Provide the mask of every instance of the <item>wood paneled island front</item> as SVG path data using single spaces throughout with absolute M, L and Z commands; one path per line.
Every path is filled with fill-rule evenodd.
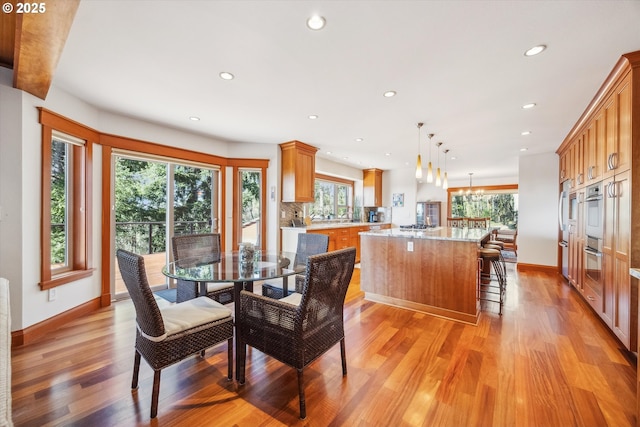
M 365 292 L 365 299 L 415 310 L 459 321 L 476 324 L 479 316 L 478 284 L 479 266 L 477 252 L 483 241 L 489 240 L 490 230 L 478 229 L 439 227 L 433 229 L 419 230 L 404 230 L 396 229 L 361 232 L 361 290 Z

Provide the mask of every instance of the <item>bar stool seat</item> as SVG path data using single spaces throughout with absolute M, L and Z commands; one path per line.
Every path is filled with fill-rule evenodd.
M 496 240 L 490 240 L 486 242 L 484 246 L 486 247 L 487 244 L 499 246 L 501 251 L 502 250 L 504 249 L 504 242 Z

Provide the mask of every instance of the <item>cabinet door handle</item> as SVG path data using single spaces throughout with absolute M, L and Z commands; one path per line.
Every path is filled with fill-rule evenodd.
M 612 169 L 616 169 L 618 166 L 618 154 L 619 153 L 615 152 L 611 154 L 611 157 Z
M 594 178 L 593 174 L 593 170 L 595 166 L 590 166 L 588 170 L 588 176 L 589 180 L 593 180 Z

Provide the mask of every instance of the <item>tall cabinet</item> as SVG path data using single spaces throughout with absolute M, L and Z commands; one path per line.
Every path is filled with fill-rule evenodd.
M 429 224 L 433 226 L 441 226 L 441 202 L 437 201 L 428 201 L 426 202 L 418 202 L 416 205 L 416 224 Z
M 583 212 L 578 212 L 569 235 L 569 278 L 571 283 L 613 333 L 629 351 L 638 351 L 638 281 L 629 277 L 629 267 L 640 267 L 640 203 L 636 202 L 634 207 L 633 199 L 640 200 L 640 149 L 633 151 L 632 146 L 640 147 L 640 51 L 623 55 L 558 150 L 560 189 L 563 182 L 569 180 L 570 197 L 582 198 L 587 186 L 602 182 L 604 206 L 603 218 L 602 265 L 603 286 L 601 290 L 592 289 L 584 279 L 584 255 L 581 250 L 585 243 Z

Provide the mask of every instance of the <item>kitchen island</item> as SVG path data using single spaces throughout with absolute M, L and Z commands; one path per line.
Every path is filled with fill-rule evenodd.
M 477 250 L 490 236 L 490 229 L 478 229 L 437 227 L 424 230 L 410 230 L 392 229 L 361 232 L 361 290 L 365 292 L 365 298 L 372 301 L 393 305 L 476 325 L 479 315 L 478 286 L 479 266 Z

